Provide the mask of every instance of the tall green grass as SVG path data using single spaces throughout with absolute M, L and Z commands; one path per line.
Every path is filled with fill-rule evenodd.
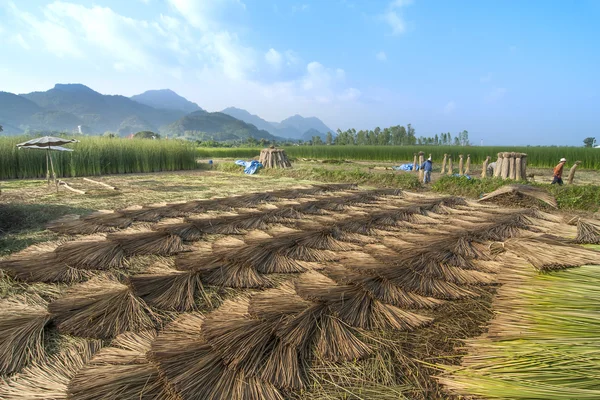
M 472 163 L 481 164 L 486 156 L 490 156 L 492 161 L 496 161 L 498 152 L 520 152 L 528 154 L 528 165 L 536 167 L 554 167 L 563 156 L 569 160 L 568 167 L 573 162 L 578 160 L 582 161 L 581 168 L 592 169 L 600 169 L 600 149 L 577 147 L 517 147 L 503 146 L 493 147 L 428 146 L 291 146 L 285 148 L 288 156 L 297 158 L 334 159 L 399 162 L 408 160 L 412 161 L 414 153 L 424 151 L 427 155 L 431 153 L 435 162 L 441 163 L 444 154 L 451 154 L 454 160 L 458 160 L 459 153 L 465 156 L 470 153 Z M 203 148 L 197 150 L 200 157 L 215 157 L 232 158 L 239 157 L 250 158 L 258 156 L 260 152 L 260 148 Z
M 474 339 L 468 347 L 467 367 L 456 368 L 449 377 L 444 378 L 445 383 L 462 393 L 493 399 L 600 399 L 600 290 L 600 266 L 586 266 L 581 268 L 528 278 L 513 294 L 514 300 L 508 310 L 498 310 L 501 319 L 503 314 L 510 313 L 510 319 L 502 324 L 499 337 Z
M 51 152 L 57 176 L 62 177 L 91 176 L 96 175 L 185 170 L 197 168 L 196 157 L 196 148 L 184 142 L 172 140 L 152 140 L 91 137 L 81 139 L 80 143 L 71 144 L 66 146 L 75 150 L 72 152 Z M 46 173 L 46 150 L 23 149 L 16 148 L 16 144 L 29 139 L 25 137 L 2 137 L 0 141 L 0 179 L 33 178 L 44 178 Z

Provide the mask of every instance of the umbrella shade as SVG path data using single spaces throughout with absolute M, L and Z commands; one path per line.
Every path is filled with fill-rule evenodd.
M 60 146 L 44 146 L 34 145 L 30 145 L 28 146 L 23 146 L 19 148 L 24 149 L 40 149 L 45 150 L 62 151 L 66 151 L 71 152 L 75 150 L 68 148 L 67 148 Z
M 70 143 L 75 143 L 79 140 L 61 138 L 57 137 L 45 136 L 38 138 L 34 139 L 15 145 L 18 147 L 24 147 L 39 146 L 39 148 L 47 148 L 53 146 L 59 146 Z

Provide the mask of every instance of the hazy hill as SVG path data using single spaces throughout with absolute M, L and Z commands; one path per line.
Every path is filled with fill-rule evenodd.
M 163 89 L 159 90 L 149 90 L 143 93 L 131 97 L 129 98 L 139 103 L 144 104 L 159 109 L 175 110 L 182 111 L 186 113 L 190 113 L 203 109 L 195 103 L 188 100 L 169 89 Z
M 0 92 L 0 123 L 3 127 L 3 133 L 10 134 L 20 133 L 22 130 L 18 129 L 20 125 L 28 121 L 31 116 L 43 110 L 43 109 L 31 101 L 12 93 L 4 92 Z
M 202 140 L 214 140 L 218 141 L 233 140 L 244 140 L 250 137 L 258 139 L 264 138 L 270 140 L 277 139 L 267 131 L 259 130 L 256 126 L 244 122 L 229 115 L 218 112 L 210 113 L 202 110 L 191 113 L 164 128 L 161 133 L 170 135 L 183 136 L 187 134 L 192 134 L 196 137 Z
M 326 140 L 326 134 L 318 131 L 318 130 L 312 128 L 303 133 L 300 139 L 306 142 L 311 140 L 315 136 L 319 136 L 322 140 L 324 143 Z
M 299 115 L 295 115 L 280 122 L 269 122 L 256 115 L 251 114 L 245 110 L 233 107 L 229 107 L 221 112 L 232 116 L 245 122 L 250 123 L 261 129 L 265 130 L 276 136 L 293 139 L 302 139 L 305 132 L 311 129 L 313 129 L 325 135 L 329 131 L 335 134 L 335 131 L 328 127 L 319 119 L 315 117 L 306 118 Z
M 180 118 L 187 113 L 177 110 L 157 109 L 130 99 L 124 96 L 116 95 L 104 95 L 97 92 L 84 85 L 78 84 L 57 84 L 54 88 L 44 92 L 35 92 L 21 95 L 22 97 L 35 103 L 45 111 L 61 112 L 65 119 L 67 113 L 82 121 L 78 124 L 84 125 L 87 133 L 103 133 L 104 131 L 133 130 L 134 126 L 129 129 L 126 125 L 129 120 L 142 120 L 146 129 L 158 130 L 161 126 L 166 125 Z M 66 129 L 61 126 L 55 125 L 48 119 L 46 129 Z M 74 125 L 70 130 L 76 129 L 78 125 Z

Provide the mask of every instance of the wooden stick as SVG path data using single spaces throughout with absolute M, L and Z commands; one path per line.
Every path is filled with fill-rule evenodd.
M 82 194 L 86 194 L 86 192 L 81 190 L 70 187 L 67 183 L 61 180 L 59 180 L 57 181 L 58 185 L 61 185 L 70 190 L 77 193 Z
M 83 178 L 83 180 L 103 186 L 108 188 L 112 190 L 118 190 L 118 188 L 114 187 L 102 182 L 97 181 L 87 178 Z

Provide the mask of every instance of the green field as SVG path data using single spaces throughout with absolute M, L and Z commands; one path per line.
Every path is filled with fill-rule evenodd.
M 491 147 L 431 146 L 294 146 L 285 148 L 287 153 L 291 157 L 322 159 L 336 159 L 397 162 L 412 160 L 415 152 L 423 151 L 427 154 L 432 154 L 434 161 L 441 162 L 444 154 L 452 155 L 454 160 L 458 160 L 460 154 L 471 155 L 471 162 L 481 164 L 487 155 L 495 161 L 498 152 L 520 152 L 528 154 L 528 165 L 536 167 L 554 167 L 563 156 L 569 160 L 568 165 L 577 160 L 582 161 L 581 168 L 592 169 L 600 169 L 600 149 L 577 147 L 513 147 L 505 146 Z M 244 158 L 258 157 L 261 148 L 203 148 L 198 150 L 199 157 L 207 158 L 211 157 Z
M 169 140 L 120 139 L 116 138 L 89 137 L 80 139 L 81 142 L 65 146 L 75 150 L 71 152 L 51 152 L 56 173 L 60 177 L 88 176 L 110 174 L 187 170 L 196 168 L 196 149 L 190 145 L 179 141 Z M 33 178 L 43 178 L 46 174 L 46 150 L 16 149 L 16 144 L 30 139 L 26 137 L 5 137 L 0 139 L 0 179 Z

